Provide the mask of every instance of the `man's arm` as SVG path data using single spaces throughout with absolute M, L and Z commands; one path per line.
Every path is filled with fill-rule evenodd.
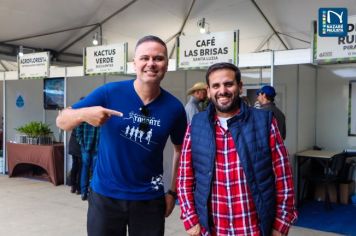
M 297 212 L 295 208 L 294 188 L 293 184 L 293 180 L 291 168 L 288 157 L 288 153 L 285 147 L 281 136 L 277 127 L 277 122 L 274 118 L 271 127 L 270 140 L 270 144 L 272 156 L 272 160 L 273 168 L 275 176 L 276 198 L 276 216 L 273 225 L 274 231 L 273 229 L 272 235 L 287 235 L 290 227 L 293 222 L 297 219 Z
M 100 106 L 95 106 L 91 107 L 88 107 L 76 109 L 67 108 L 60 112 L 56 120 L 56 126 L 66 131 L 71 130 L 83 122 L 86 122 L 94 126 L 99 126 L 106 122 L 106 121 L 111 115 L 122 116 L 123 114 L 117 111 L 104 108 Z
M 179 158 L 181 153 L 182 145 L 174 145 L 173 157 L 172 162 L 172 168 L 171 185 L 170 190 L 176 193 L 176 183 L 177 173 L 179 162 Z M 165 216 L 167 217 L 170 215 L 174 208 L 176 199 L 175 198 L 172 194 L 166 194 L 166 198 L 165 196 L 166 202 L 166 211 Z
M 174 150 L 172 164 L 172 173 L 171 186 L 171 190 L 175 192 L 177 191 L 176 189 L 176 185 L 177 173 L 179 165 L 179 158 L 181 154 L 182 146 L 183 145 L 174 145 Z
M 193 190 L 195 185 L 194 170 L 193 170 L 191 150 L 190 127 L 188 127 L 185 136 L 181 153 L 177 177 L 177 191 L 181 209 L 181 219 L 183 220 L 184 226 L 189 236 L 190 235 L 200 235 L 201 228 L 199 224 L 199 220 L 195 207 Z

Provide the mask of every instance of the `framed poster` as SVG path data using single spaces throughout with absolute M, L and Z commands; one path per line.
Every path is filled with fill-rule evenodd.
M 44 103 L 44 109 L 50 110 L 63 109 L 64 107 L 64 80 L 63 76 L 58 78 L 49 78 L 42 80 L 44 81 L 43 85 Z
M 356 136 L 356 81 L 350 81 L 349 86 L 349 97 L 348 116 L 348 135 L 351 136 Z

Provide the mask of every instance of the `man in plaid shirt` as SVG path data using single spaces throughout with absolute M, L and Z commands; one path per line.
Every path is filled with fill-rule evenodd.
M 271 112 L 251 108 L 241 101 L 239 95 L 242 90 L 241 74 L 237 67 L 229 63 L 220 63 L 210 66 L 205 77 L 208 85 L 208 96 L 212 102 L 206 110 L 194 116 L 191 124 L 187 129 L 180 159 L 177 181 L 177 191 L 182 213 L 181 217 L 188 235 L 194 236 L 201 235 L 287 235 L 291 224 L 297 219 L 291 170 L 287 151 L 284 145 L 275 120 Z
M 82 162 L 81 175 L 80 183 L 81 189 L 81 198 L 83 201 L 87 200 L 88 196 L 90 177 L 94 170 L 96 163 L 98 148 L 99 139 L 100 133 L 100 128 L 91 125 L 83 121 L 76 129 L 76 136 L 77 140 L 81 147 L 82 157 L 81 164 Z

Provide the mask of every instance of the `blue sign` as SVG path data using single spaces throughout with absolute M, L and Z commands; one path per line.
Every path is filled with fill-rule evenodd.
M 319 19 L 318 23 L 319 35 L 321 37 L 340 37 L 347 36 L 347 8 L 320 8 L 319 11 Z

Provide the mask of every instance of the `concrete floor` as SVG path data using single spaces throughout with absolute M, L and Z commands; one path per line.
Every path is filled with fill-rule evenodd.
M 0 235 L 25 236 L 82 236 L 86 235 L 86 220 L 87 202 L 83 202 L 78 195 L 71 194 L 69 186 L 55 186 L 49 182 L 18 177 L 14 178 L 9 178 L 8 176 L 0 175 Z M 179 218 L 179 208 L 177 205 L 172 215 L 166 221 L 165 235 L 170 236 L 182 236 L 186 235 L 182 224 Z M 297 227 L 292 227 L 289 235 L 294 236 L 327 236 L 338 235 Z

